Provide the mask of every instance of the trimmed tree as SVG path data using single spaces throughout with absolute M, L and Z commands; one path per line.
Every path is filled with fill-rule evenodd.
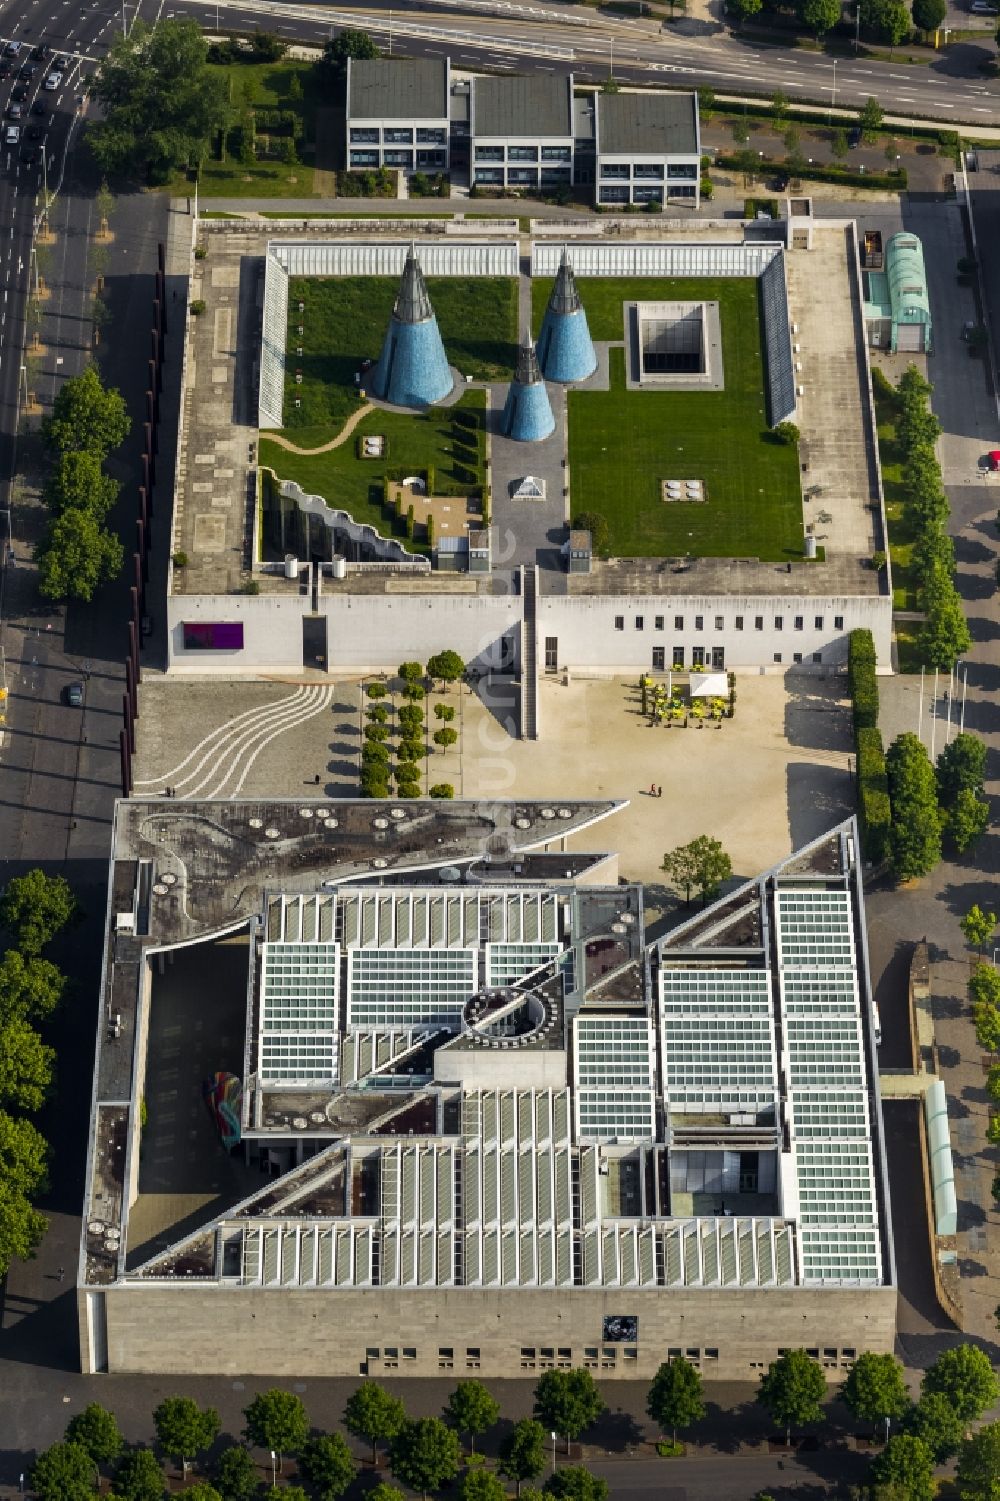
M 541 1423 L 535 1419 L 527 1418 L 519 1421 L 502 1437 L 498 1451 L 498 1471 L 506 1478 L 515 1482 L 517 1495 L 521 1496 L 522 1482 L 533 1480 L 543 1472 L 546 1462 L 545 1444 L 547 1435 Z
M 878 1353 L 866 1351 L 857 1358 L 840 1390 L 841 1397 L 855 1417 L 874 1426 L 889 1420 L 902 1418 L 911 1405 L 900 1362 L 891 1353 Z
M 257 1496 L 259 1488 L 258 1470 L 248 1450 L 242 1445 L 234 1445 L 224 1451 L 215 1465 L 213 1480 L 224 1501 L 251 1501 Z
M 0 900 L 0 923 L 14 938 L 18 949 L 26 956 L 37 956 L 45 946 L 77 913 L 76 900 L 68 883 L 62 876 L 49 877 L 39 869 L 34 869 L 9 881 Z
M 995 1501 L 1000 1473 L 1000 1422 L 994 1422 L 986 1425 L 961 1444 L 957 1469 L 959 1491 L 963 1501 Z
M 786 1443 L 790 1443 L 791 1428 L 818 1421 L 822 1416 L 822 1402 L 826 1394 L 826 1381 L 819 1362 L 807 1355 L 804 1349 L 791 1349 L 770 1364 L 768 1370 L 760 1377 L 760 1386 L 756 1400 L 768 1409 L 775 1422 L 786 1431 Z
M 960 921 L 960 927 L 967 942 L 981 953 L 986 944 L 990 941 L 997 927 L 997 915 L 992 911 L 985 910 L 975 903 Z
M 930 32 L 938 29 L 944 20 L 947 13 L 947 7 L 946 0 L 913 0 L 911 9 L 914 24 L 923 31 Z
M 864 141 L 870 143 L 875 140 L 877 134 L 883 123 L 883 111 L 878 99 L 869 96 L 859 115 L 859 123 Z M 902 389 L 902 380 L 899 387 Z
M 947 1400 L 961 1421 L 967 1424 L 977 1419 L 1000 1398 L 1000 1386 L 988 1356 L 975 1345 L 961 1344 L 943 1352 L 924 1374 L 921 1384 L 921 1394 L 937 1393 Z
M 904 1430 L 922 1440 L 931 1452 L 935 1464 L 943 1463 L 957 1452 L 963 1436 L 963 1423 L 945 1397 L 938 1393 L 924 1394 L 910 1409 L 904 1420 Z
M 475 1379 L 467 1379 L 459 1382 L 447 1401 L 444 1412 L 445 1420 L 460 1433 L 469 1433 L 470 1451 L 475 1454 L 475 1437 L 486 1432 L 497 1423 L 500 1415 L 500 1405 L 483 1382 Z
M 316 1492 L 321 1501 L 334 1501 L 348 1489 L 355 1477 L 357 1468 L 353 1456 L 341 1434 L 324 1434 L 307 1441 L 302 1450 L 298 1462 L 298 1468 Z
M 568 1501 L 608 1501 L 609 1493 L 608 1483 L 581 1466 L 566 1466 L 549 1475 L 544 1487 L 544 1494 Z
M 446 650 L 429 657 L 427 664 L 427 674 L 430 678 L 441 682 L 446 688 L 451 684 L 459 680 L 464 675 L 466 664 L 456 651 Z
M 352 1393 L 346 1404 L 343 1421 L 346 1428 L 355 1437 L 364 1439 L 372 1445 L 372 1466 L 377 1463 L 379 1441 L 388 1442 L 398 1435 L 406 1421 L 405 1409 L 401 1400 L 387 1392 L 384 1387 L 372 1380 L 366 1380 Z
M 933 1476 L 933 1457 L 926 1443 L 920 1438 L 907 1433 L 891 1436 L 882 1453 L 872 1461 L 871 1474 L 877 1486 L 884 1487 L 910 1501 L 933 1501 L 936 1488 Z
M 702 1378 L 697 1369 L 683 1357 L 676 1357 L 671 1361 L 661 1364 L 655 1374 L 647 1395 L 646 1408 L 648 1415 L 663 1431 L 670 1430 L 672 1442 L 676 1446 L 677 1429 L 687 1427 L 704 1417 L 705 1411 L 702 1393 Z
M 715 896 L 724 882 L 732 876 L 732 862 L 719 841 L 703 834 L 684 846 L 678 847 L 664 855 L 661 866 L 673 885 L 683 891 L 686 906 L 690 904 L 692 889 L 700 896 L 703 904 L 710 898 Z
M 125 440 L 131 427 L 124 400 L 117 388 L 105 388 L 97 367 L 90 363 L 80 375 L 64 382 L 54 400 L 52 414 L 42 423 L 42 437 L 46 448 L 57 455 L 83 451 L 101 461 Z
M 461 1448 L 457 1434 L 439 1418 L 423 1418 L 406 1421 L 392 1442 L 390 1450 L 390 1465 L 393 1475 L 425 1498 L 429 1492 L 438 1490 L 458 1473 L 461 1461 Z
M 891 867 L 897 880 L 905 881 L 927 874 L 941 859 L 941 816 L 937 801 L 934 772 L 924 746 L 915 734 L 909 732 L 896 737 L 886 754 L 886 767 L 892 819 L 888 840 L 888 852 Z
M 492 1472 L 481 1467 L 468 1468 L 460 1484 L 460 1492 L 461 1501 L 506 1501 L 508 1493 L 500 1480 Z
M 126 1453 L 115 1470 L 114 1483 L 115 1492 L 126 1501 L 161 1501 L 166 1493 L 166 1484 L 162 1468 L 151 1448 L 141 1447 Z
M 584 1367 L 570 1370 L 550 1370 L 543 1373 L 534 1389 L 534 1414 L 548 1430 L 564 1435 L 568 1454 L 571 1442 L 596 1421 L 604 1410 L 605 1405 L 591 1372 Z
M 0 1027 L 0 1105 L 8 1105 L 26 1111 L 35 1111 L 41 1108 L 50 1087 L 55 1056 L 55 1050 L 44 1044 L 39 1035 L 29 1023 L 16 1017 Z
M 939 797 L 943 806 L 950 806 L 962 790 L 971 790 L 978 796 L 982 795 L 985 780 L 987 752 L 985 743 L 976 736 L 967 732 L 960 732 L 941 750 L 936 763 L 936 775 Z
M 83 1448 L 95 1464 L 111 1464 L 120 1456 L 123 1445 L 123 1439 L 116 1419 L 113 1413 L 97 1403 L 91 1403 L 71 1418 L 67 1426 L 65 1437 L 67 1443 L 76 1444 Z
M 38 1501 L 89 1501 L 97 1489 L 98 1473 L 94 1461 L 83 1445 L 72 1441 L 53 1444 L 39 1456 L 29 1472 L 31 1489 Z
M 66 978 L 50 961 L 35 957 L 26 958 L 16 949 L 9 949 L 0 960 L 0 1024 L 15 1019 L 43 1019 L 51 1014 L 60 1002 L 66 985 Z
M 213 1408 L 200 1409 L 194 1400 L 188 1397 L 177 1396 L 164 1399 L 153 1412 L 153 1421 L 159 1443 L 165 1453 L 180 1463 L 182 1471 L 186 1471 L 188 1459 L 211 1447 L 221 1428 L 219 1413 Z
M 309 1429 L 308 1419 L 301 1399 L 296 1395 L 276 1387 L 258 1395 L 244 1411 L 245 1424 L 244 1433 L 248 1443 L 277 1452 L 280 1470 L 283 1454 L 298 1453 L 305 1443 Z
M 458 739 L 458 732 L 449 727 L 444 727 L 434 732 L 432 738 L 435 744 L 439 746 L 443 752 L 456 743 Z

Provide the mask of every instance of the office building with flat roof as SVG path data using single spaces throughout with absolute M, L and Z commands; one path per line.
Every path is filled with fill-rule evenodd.
M 693 93 L 598 94 L 594 95 L 594 130 L 596 165 L 596 201 L 601 206 L 642 205 L 651 201 L 680 203 L 697 209 L 699 202 L 701 151 L 697 94 Z
M 441 172 L 449 170 L 449 123 L 450 59 L 436 59 L 387 59 L 365 60 L 348 59 L 346 89 L 346 119 L 347 165 L 351 170 L 397 169 L 406 172 Z
M 573 78 L 542 74 L 523 76 L 474 77 L 471 82 L 470 125 L 470 183 L 482 192 L 507 188 L 545 193 L 573 186 Z

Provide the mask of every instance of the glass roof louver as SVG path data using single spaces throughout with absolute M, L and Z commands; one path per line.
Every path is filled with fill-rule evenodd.
M 261 962 L 261 1021 L 258 1042 L 258 1069 L 263 1083 L 336 1082 L 338 1053 L 338 993 L 339 947 L 331 943 L 264 943 Z
M 690 966 L 665 968 L 660 970 L 660 1023 L 664 1097 L 669 1107 L 678 1110 L 734 1111 L 757 1110 L 773 1102 L 777 1078 L 770 981 L 767 971 L 742 968 L 725 969 Z
M 651 1023 L 644 1017 L 615 1017 L 598 1015 L 580 1016 L 574 1022 L 574 1090 L 578 1139 L 599 1140 L 652 1140 L 655 1134 L 653 1039 Z

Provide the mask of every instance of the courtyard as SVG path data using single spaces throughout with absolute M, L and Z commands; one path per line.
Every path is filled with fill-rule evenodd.
M 509 678 L 452 690 L 441 699 L 458 710 L 459 743 L 444 753 L 432 747 L 424 780 L 451 782 L 457 796 L 475 799 L 573 797 L 627 799 L 628 805 L 606 827 L 578 837 L 578 847 L 621 850 L 620 874 L 647 883 L 653 912 L 674 906 L 658 870 L 665 851 L 710 831 L 731 855 L 735 876 L 748 878 L 845 817 L 853 810 L 850 721 L 841 678 L 791 675 L 736 678 L 737 701 L 733 720 L 654 727 L 642 713 L 638 682 L 613 679 L 568 682 L 548 676 L 539 682 L 540 742 L 513 739 L 516 689 Z M 147 795 L 174 784 L 177 797 L 282 796 L 304 799 L 357 796 L 365 698 L 358 679 L 328 683 L 168 683 L 146 676 L 140 690 L 140 753 L 135 770 L 138 791 Z M 437 693 L 428 700 L 427 721 L 433 726 Z M 652 785 L 662 786 L 662 798 L 649 796 Z

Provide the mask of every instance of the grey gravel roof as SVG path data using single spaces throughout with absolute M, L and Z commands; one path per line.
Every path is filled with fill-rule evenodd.
M 446 59 L 399 59 L 349 60 L 348 114 L 351 119 L 383 119 L 397 120 L 442 119 L 448 117 L 448 72 Z
M 573 137 L 572 78 L 547 77 L 541 73 L 528 76 L 476 77 L 472 82 L 472 135 L 492 137 Z
M 697 152 L 697 96 L 692 93 L 659 93 L 627 94 L 595 95 L 597 122 L 597 153 L 690 154 Z

